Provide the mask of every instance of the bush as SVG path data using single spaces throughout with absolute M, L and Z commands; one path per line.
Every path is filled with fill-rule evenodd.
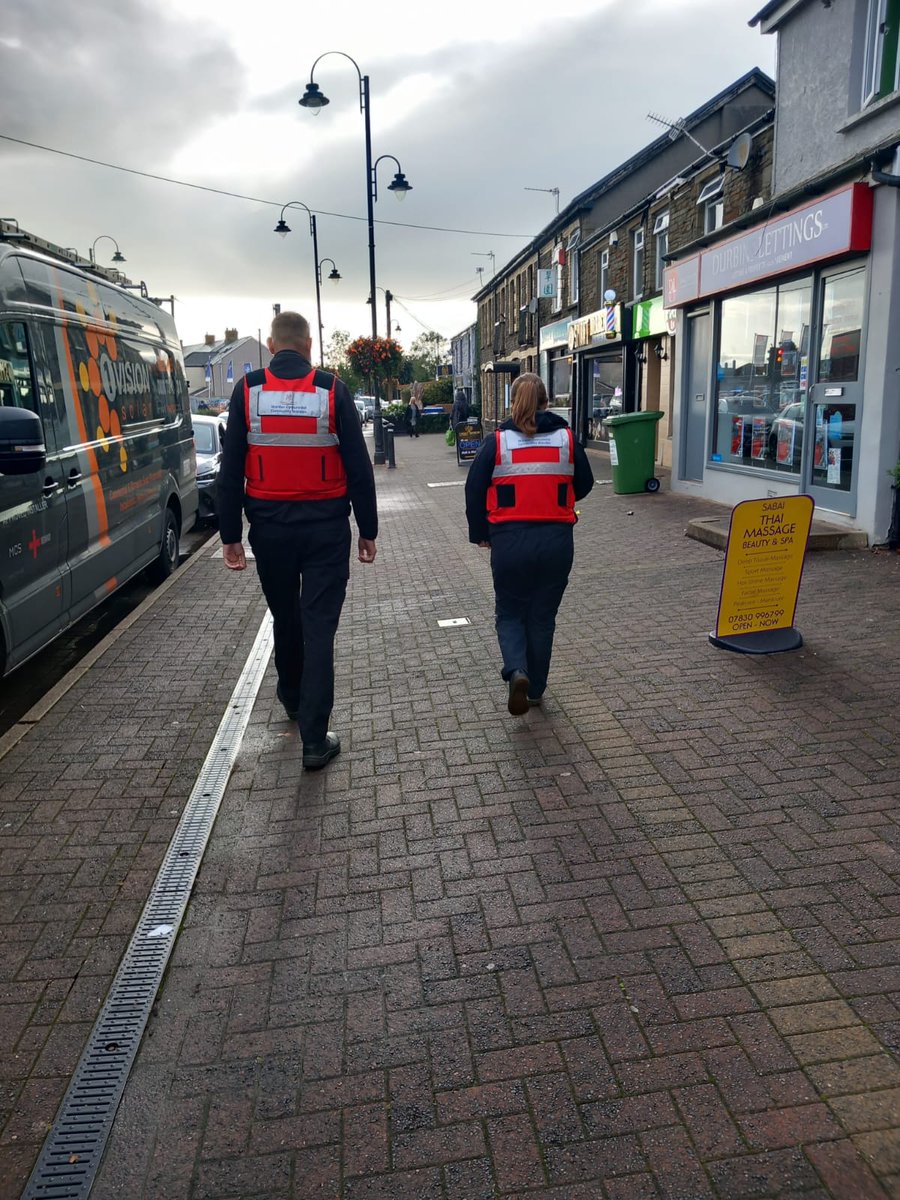
M 453 381 L 449 378 L 443 378 L 439 380 L 429 382 L 424 385 L 423 402 L 424 406 L 441 405 L 452 405 L 453 399 Z

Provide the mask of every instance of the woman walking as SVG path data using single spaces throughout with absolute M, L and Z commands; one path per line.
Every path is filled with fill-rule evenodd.
M 503 663 L 501 675 L 508 685 L 508 712 L 523 715 L 530 705 L 540 704 L 547 683 L 558 608 L 567 585 L 574 555 L 575 502 L 589 493 L 595 483 L 588 459 L 563 418 L 547 411 L 549 397 L 539 376 L 527 372 L 516 379 L 511 391 L 511 417 L 482 446 L 471 465 L 466 484 L 466 510 L 470 542 L 490 549 L 495 595 L 495 623 Z

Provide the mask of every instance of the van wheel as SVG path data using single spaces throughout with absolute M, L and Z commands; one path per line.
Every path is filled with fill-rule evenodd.
M 153 582 L 160 583 L 170 576 L 179 563 L 179 531 L 177 518 L 171 507 L 167 507 L 164 520 L 163 535 L 158 558 L 148 569 L 148 574 Z

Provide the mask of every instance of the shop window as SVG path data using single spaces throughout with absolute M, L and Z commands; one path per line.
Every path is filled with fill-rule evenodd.
M 621 351 L 613 351 L 589 360 L 589 386 L 591 398 L 591 409 L 588 425 L 588 436 L 592 438 L 608 438 L 608 431 L 604 423 L 608 417 L 619 415 L 622 411 L 623 358 Z
M 605 304 L 605 295 L 609 287 L 609 269 L 610 253 L 608 248 L 602 250 L 599 256 L 599 280 L 598 295 L 600 305 Z
M 665 266 L 665 257 L 668 252 L 668 238 L 669 216 L 668 211 L 657 215 L 654 221 L 653 232 L 656 238 L 656 250 L 654 284 L 655 290 L 662 290 L 663 274 Z
M 818 379 L 820 383 L 854 382 L 858 380 L 865 274 L 861 268 L 847 273 L 827 278 L 823 290 L 822 325 Z
M 865 106 L 897 90 L 900 85 L 900 57 L 898 53 L 898 34 L 900 30 L 900 0 L 868 0 L 865 34 L 865 48 L 863 69 L 862 102 Z
M 724 201 L 723 196 L 724 176 L 720 175 L 707 183 L 701 190 L 697 202 L 703 213 L 703 232 L 707 234 L 717 231 L 724 223 Z
M 715 393 L 714 400 L 712 461 L 798 475 L 802 457 L 809 370 L 810 321 L 812 287 L 809 278 L 784 285 L 766 288 L 723 300 L 720 309 Z
M 632 238 L 633 259 L 632 264 L 633 296 L 636 300 L 641 298 L 643 291 L 644 245 L 644 231 L 642 227 L 638 227 L 633 231 Z

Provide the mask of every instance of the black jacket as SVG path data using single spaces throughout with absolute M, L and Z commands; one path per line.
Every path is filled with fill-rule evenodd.
M 492 528 L 487 519 L 487 494 L 490 486 L 496 459 L 496 439 L 493 434 L 486 438 L 470 466 L 465 488 L 466 514 L 469 531 L 469 541 L 476 544 L 490 540 Z M 574 472 L 573 485 L 576 500 L 580 500 L 590 492 L 594 484 L 592 468 L 581 445 L 575 440 Z M 567 422 L 556 414 L 546 411 L 537 413 L 537 433 L 546 433 L 567 426 Z M 547 522 L 517 522 L 516 528 L 545 525 Z M 498 428 L 505 430 L 517 429 L 513 420 L 507 420 Z
M 244 472 L 247 449 L 247 431 L 244 398 L 244 380 L 234 388 L 230 401 L 223 456 L 217 483 L 217 505 L 221 541 L 226 544 L 240 541 L 242 533 L 242 506 L 250 522 L 287 525 L 349 517 L 351 503 L 360 536 L 369 539 L 377 538 L 378 528 L 374 475 L 356 407 L 345 384 L 337 379 L 335 390 L 336 427 L 339 440 L 339 449 L 347 475 L 348 493 L 346 497 L 309 501 L 275 501 L 244 497 Z M 273 356 L 268 369 L 280 379 L 298 379 L 307 376 L 313 368 L 298 352 L 282 349 Z M 262 381 L 263 372 L 253 371 L 246 378 L 251 387 Z

